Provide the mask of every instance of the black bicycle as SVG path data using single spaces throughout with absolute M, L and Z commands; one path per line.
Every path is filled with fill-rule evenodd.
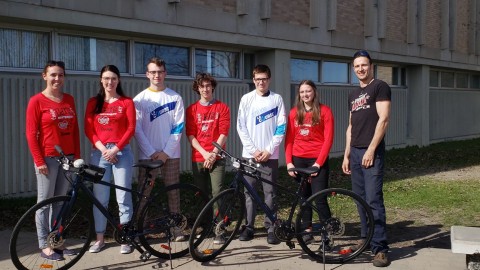
M 105 169 L 90 165 L 85 165 L 82 159 L 73 162 L 63 155 L 61 149 L 57 149 L 62 157 L 58 159 L 72 187 L 68 195 L 53 197 L 38 203 L 28 210 L 19 220 L 13 230 L 10 241 L 10 255 L 15 266 L 19 269 L 69 269 L 79 260 L 89 248 L 91 241 L 95 236 L 93 213 L 93 204 L 99 209 L 113 228 L 113 238 L 120 244 L 128 244 L 135 248 L 141 254 L 139 259 L 146 262 L 152 255 L 165 259 L 173 259 L 188 254 L 188 243 L 185 238 L 191 233 L 191 229 L 196 218 L 208 201 L 208 196 L 197 187 L 190 184 L 180 183 L 162 187 L 157 192 L 155 188 L 150 197 L 143 194 L 147 187 L 154 185 L 154 181 L 150 181 L 151 171 L 161 167 L 164 163 L 156 161 L 136 164 L 133 166 L 146 168 L 146 179 L 138 191 L 101 181 Z M 92 182 L 131 192 L 136 199 L 132 220 L 127 224 L 121 225 L 118 218 L 118 210 L 112 214 L 112 209 L 108 210 L 96 199 L 90 187 Z M 49 248 L 56 249 L 63 247 L 73 250 L 75 254 L 71 256 L 65 255 L 63 260 L 53 261 L 42 258 L 39 243 L 40 236 L 45 239 Z M 176 213 L 169 210 L 168 195 L 173 193 L 180 197 L 181 213 Z M 49 218 L 40 219 L 38 214 L 42 212 Z M 42 230 L 49 232 L 41 234 Z
M 189 239 L 191 257 L 200 262 L 204 262 L 212 260 L 224 251 L 236 236 L 241 226 L 245 210 L 245 202 L 244 187 L 251 195 L 256 203 L 264 212 L 274 225 L 274 232 L 276 237 L 287 244 L 291 250 L 295 247 L 294 238 L 306 253 L 314 259 L 326 263 L 344 263 L 358 256 L 368 247 L 373 235 L 374 226 L 372 210 L 362 198 L 351 191 L 339 188 L 332 188 L 320 191 L 308 198 L 301 197 L 301 189 L 312 173 L 318 172 L 318 168 L 297 168 L 291 169 L 301 176 L 301 180 L 296 191 L 292 191 L 285 187 L 262 178 L 262 174 L 270 174 L 251 160 L 245 160 L 233 156 L 214 143 L 215 147 L 220 150 L 219 155 L 229 160 L 237 171 L 230 189 L 225 190 L 209 201 L 196 220 Z M 254 177 L 259 180 L 275 186 L 279 197 L 283 194 L 290 194 L 293 198 L 287 217 L 279 217 L 266 205 L 253 187 L 245 180 L 244 175 Z M 325 218 L 325 211 L 322 212 L 322 207 L 329 207 L 329 217 Z M 311 220 L 304 217 L 310 213 Z M 296 214 L 296 223 L 291 222 Z M 321 204 L 322 200 L 329 205 Z M 361 216 L 365 217 L 363 222 Z

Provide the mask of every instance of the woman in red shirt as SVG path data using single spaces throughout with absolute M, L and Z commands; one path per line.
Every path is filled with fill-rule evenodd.
M 99 93 L 88 100 L 85 116 L 85 134 L 93 145 L 90 163 L 105 168 L 106 170 L 102 181 L 111 182 L 112 175 L 116 185 L 131 189 L 132 184 L 133 160 L 133 154 L 130 147 L 129 142 L 135 132 L 136 116 L 133 100 L 125 95 L 122 89 L 120 81 L 120 73 L 117 67 L 113 65 L 107 65 L 102 68 L 100 75 L 101 80 Z M 116 197 L 119 208 L 121 225 L 127 223 L 132 219 L 133 206 L 131 193 L 116 189 Z M 97 235 L 95 244 L 88 250 L 93 253 L 99 252 L 105 245 L 104 240 L 104 234 L 107 222 L 105 217 L 94 205 L 93 209 L 94 213 L 95 227 Z M 104 207 L 108 206 L 110 191 L 110 187 L 99 184 L 94 184 L 93 192 L 96 198 L 101 202 Z M 132 251 L 130 245 L 122 245 L 119 253 L 126 254 Z
M 315 84 L 309 80 L 305 80 L 299 83 L 296 99 L 296 105 L 290 112 L 288 121 L 285 145 L 287 169 L 297 167 L 301 168 L 314 167 L 320 168 L 319 172 L 311 175 L 311 178 L 303 189 L 303 196 L 306 198 L 319 191 L 328 188 L 329 169 L 328 160 L 328 156 L 333 143 L 334 129 L 334 119 L 331 109 L 326 105 L 320 103 L 317 94 L 317 90 Z M 325 220 L 331 217 L 329 206 L 326 197 L 317 202 L 317 206 L 320 210 L 321 219 Z M 307 223 L 306 231 L 310 231 L 312 217 L 311 208 L 302 219 Z M 313 238 L 309 233 L 303 236 L 305 242 L 310 242 Z M 295 172 L 288 172 L 290 176 L 297 178 Z
M 63 92 L 65 72 L 65 64 L 60 61 L 49 61 L 44 68 L 42 75 L 47 87 L 41 92 L 31 97 L 28 104 L 26 114 L 26 132 L 27 142 L 34 161 L 37 181 L 37 202 L 56 196 L 66 194 L 70 186 L 62 170 L 61 166 L 55 158 L 61 155 L 56 151 L 55 145 L 60 146 L 69 159 L 80 158 L 79 130 L 75 105 L 73 97 Z M 37 214 L 36 223 L 41 257 L 51 260 L 62 260 L 64 255 L 75 255 L 74 251 L 61 247 L 57 249 L 50 248 L 46 240 L 49 232 L 50 217 L 49 208 Z
M 225 160 L 219 159 L 216 155 L 219 150 L 214 147 L 212 142 L 216 142 L 224 148 L 230 128 L 230 111 L 228 106 L 224 103 L 214 98 L 213 93 L 217 83 L 215 79 L 210 74 L 204 73 L 198 73 L 193 84 L 193 90 L 200 95 L 200 99 L 188 107 L 186 113 L 186 134 L 192 146 L 192 169 L 194 177 L 194 184 L 204 191 L 206 195 L 209 194 L 209 186 L 211 186 L 211 196 L 215 196 L 222 190 L 225 172 Z M 224 240 L 222 235 L 213 241 L 217 244 L 222 244 Z

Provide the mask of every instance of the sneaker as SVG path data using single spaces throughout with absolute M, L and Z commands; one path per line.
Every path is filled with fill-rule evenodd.
M 254 237 L 254 230 L 252 228 L 246 227 L 245 227 L 243 231 L 241 233 L 239 237 L 239 240 L 242 241 L 249 241 L 253 239 Z
M 310 244 L 314 239 L 314 238 L 311 233 L 307 233 L 309 234 L 304 234 L 302 237 L 303 242 L 306 244 Z
M 45 259 L 53 261 L 57 261 L 64 260 L 64 256 L 54 251 L 49 255 L 45 254 L 42 250 L 40 256 Z
M 101 248 L 102 250 L 105 246 L 105 244 L 106 243 L 102 242 L 96 241 L 98 242 L 94 242 L 96 243 L 90 247 L 89 252 L 92 253 L 97 253 L 101 251 Z
M 375 256 L 372 262 L 375 267 L 386 267 L 391 264 L 388 258 L 386 253 L 384 252 L 378 252 Z
M 75 250 L 71 250 L 71 249 L 64 248 L 63 250 L 61 249 L 54 249 L 55 252 L 62 255 L 70 256 L 74 256 L 78 254 Z
M 173 235 L 173 241 L 176 242 L 183 242 L 188 240 L 187 237 L 180 228 L 179 228 L 176 227 L 171 230 Z
M 353 253 L 354 252 L 358 250 L 364 245 L 365 241 L 366 240 L 362 238 L 358 243 L 350 247 L 350 249 Z
M 274 232 L 268 232 L 267 239 L 267 243 L 270 244 L 275 245 L 280 244 L 280 240 L 275 236 Z
M 120 253 L 123 254 L 128 254 L 132 252 L 132 247 L 131 249 L 130 245 L 122 244 L 120 249 Z
M 325 248 L 324 248 L 322 243 L 321 242 L 319 248 L 322 253 L 325 251 L 325 252 L 329 252 L 333 250 L 333 248 L 331 243 L 329 240 L 325 242 Z
M 219 234 L 221 235 L 216 236 L 214 240 L 214 244 L 221 245 L 222 245 L 226 242 L 224 234 Z

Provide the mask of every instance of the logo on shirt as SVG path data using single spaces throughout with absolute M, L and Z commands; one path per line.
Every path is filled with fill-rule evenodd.
M 171 111 L 174 110 L 176 104 L 176 100 L 172 102 L 168 103 L 161 106 L 153 110 L 150 114 L 150 120 L 151 122 L 162 115 Z
M 61 129 L 67 129 L 68 127 L 68 121 L 61 121 L 58 123 L 58 127 Z
M 102 116 L 98 118 L 98 123 L 102 125 L 108 125 L 109 121 L 109 117 L 105 116 Z
M 359 97 L 352 101 L 352 107 L 351 111 L 357 111 L 370 108 L 370 105 L 367 104 L 367 102 L 370 97 L 367 93 L 363 93 L 365 94 L 361 94 Z
M 260 123 L 264 122 L 269 119 L 274 117 L 277 116 L 278 112 L 278 107 L 275 107 L 275 108 L 259 115 L 256 118 L 256 125 L 260 124 Z
M 207 124 L 203 124 L 201 130 L 203 132 L 207 132 L 209 128 L 209 125 Z
M 304 128 L 306 129 L 300 129 L 299 134 L 303 136 L 308 136 L 310 131 L 311 130 Z

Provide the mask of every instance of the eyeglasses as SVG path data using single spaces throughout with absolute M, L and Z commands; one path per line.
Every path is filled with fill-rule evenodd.
M 118 81 L 118 78 L 114 77 L 102 77 L 101 79 L 104 81 L 109 81 L 114 82 Z
M 371 62 L 371 58 L 368 52 L 364 50 L 359 50 L 361 51 L 357 51 L 353 56 L 353 59 L 355 59 L 359 57 L 365 57 L 369 59 Z
M 161 71 L 147 71 L 148 74 L 153 75 L 160 75 L 165 73 L 167 71 L 163 70 L 159 70 Z
M 264 83 L 270 79 L 271 78 L 254 78 L 253 80 L 256 82 L 263 82 Z

